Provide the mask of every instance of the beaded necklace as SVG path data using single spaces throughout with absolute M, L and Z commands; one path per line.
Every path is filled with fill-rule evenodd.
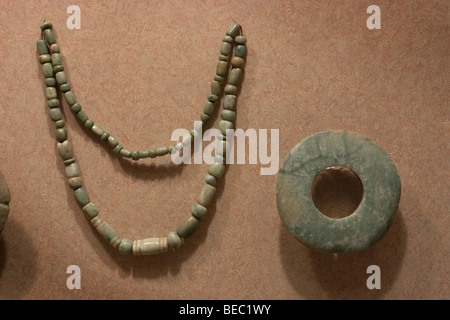
M 111 147 L 114 154 L 137 161 L 142 158 L 153 158 L 182 151 L 185 146 L 191 143 L 193 137 L 200 133 L 195 130 L 191 130 L 189 135 L 176 144 L 162 147 L 131 151 L 125 148 L 109 133 L 105 131 L 91 120 L 78 102 L 67 80 L 63 65 L 59 46 L 56 42 L 51 22 L 45 22 L 40 26 L 44 40 L 37 40 L 37 48 L 45 79 L 45 92 L 50 118 L 55 124 L 56 129 L 57 151 L 64 163 L 69 187 L 73 190 L 76 201 L 92 225 L 105 240 L 122 254 L 149 255 L 167 252 L 169 248 L 174 250 L 180 247 L 186 238 L 192 235 L 198 227 L 214 197 L 216 190 L 216 181 L 225 174 L 225 158 L 227 145 L 226 136 L 226 129 L 234 129 L 234 122 L 236 118 L 236 95 L 242 76 L 246 53 L 246 39 L 242 34 L 242 30 L 239 24 L 234 23 L 227 32 L 220 49 L 219 59 L 214 80 L 211 84 L 211 93 L 208 97 L 201 118 L 203 128 L 220 104 L 220 97 L 224 92 L 223 107 L 218 128 L 221 133 L 215 152 L 214 162 L 209 166 L 204 185 L 196 202 L 192 205 L 190 215 L 180 224 L 176 230 L 169 232 L 167 236 L 143 239 L 134 241 L 119 237 L 112 227 L 100 216 L 97 208 L 90 200 L 81 178 L 79 166 L 74 157 L 71 143 L 69 142 L 57 89 L 64 98 L 73 113 L 81 125 L 90 130 Z M 234 54 L 230 61 L 230 56 L 233 51 Z M 230 62 L 232 67 L 229 72 Z

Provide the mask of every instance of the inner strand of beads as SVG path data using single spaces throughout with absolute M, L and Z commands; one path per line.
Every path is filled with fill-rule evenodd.
M 219 103 L 222 90 L 225 94 L 223 100 L 223 109 L 218 127 L 221 133 L 221 140 L 217 146 L 213 164 L 209 166 L 204 185 L 201 190 L 196 202 L 192 205 L 189 216 L 181 223 L 175 231 L 170 231 L 166 237 L 148 238 L 134 241 L 119 237 L 112 227 L 100 216 L 97 207 L 91 202 L 80 175 L 80 169 L 73 153 L 73 149 L 68 137 L 57 93 L 58 88 L 71 110 L 82 125 L 98 135 L 102 141 L 107 141 L 115 153 L 134 160 L 142 158 L 161 156 L 172 152 L 181 150 L 186 140 L 191 140 L 195 133 L 191 131 L 189 137 L 176 144 L 156 149 L 152 148 L 144 151 L 130 151 L 122 147 L 116 139 L 91 120 L 76 99 L 66 78 L 59 47 L 54 36 L 52 22 L 45 22 L 40 26 L 44 40 L 37 40 L 37 48 L 45 79 L 45 94 L 51 120 L 55 123 L 56 131 L 57 151 L 64 163 L 69 187 L 73 190 L 76 201 L 92 225 L 105 240 L 122 254 L 149 255 L 167 252 L 169 248 L 174 250 L 180 247 L 186 238 L 192 235 L 199 226 L 201 220 L 207 213 L 207 208 L 212 202 L 216 192 L 216 181 L 225 175 L 225 159 L 228 142 L 226 140 L 226 129 L 234 129 L 234 122 L 236 118 L 236 96 L 239 83 L 241 82 L 246 53 L 246 38 L 241 35 L 241 26 L 235 22 L 227 32 L 220 49 L 219 59 L 214 80 L 211 84 L 211 93 L 201 115 L 201 121 L 205 124 L 213 113 Z M 231 70 L 229 70 L 229 58 L 232 51 Z M 227 84 L 221 89 L 226 80 Z

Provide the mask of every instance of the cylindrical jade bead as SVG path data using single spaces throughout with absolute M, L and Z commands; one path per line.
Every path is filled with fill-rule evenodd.
M 52 56 L 52 65 L 54 66 L 58 66 L 62 64 L 62 60 L 61 55 L 60 53 L 52 53 L 51 58 Z
M 59 72 L 55 74 L 56 82 L 60 85 L 67 83 L 67 80 L 66 75 L 64 71 L 60 71 L 62 72 Z M 233 70 L 235 70 L 234 68 Z
M 163 147 L 161 148 L 157 148 L 155 151 L 157 156 L 163 156 L 167 154 L 168 154 L 168 150 L 167 147 Z
M 39 62 L 42 64 L 51 62 L 51 55 L 49 54 L 41 54 L 39 57 Z
M 65 167 L 66 175 L 68 178 L 79 177 L 80 173 L 79 167 L 77 163 L 75 162 L 70 164 Z
M 75 104 L 76 102 L 75 96 L 72 91 L 69 91 L 64 94 L 65 99 L 69 106 L 71 106 Z
M 228 110 L 227 111 L 226 109 L 221 111 L 221 117 L 223 120 L 234 121 L 236 118 L 236 113 L 234 111 Z
M 163 237 L 165 238 L 149 238 L 140 240 L 136 240 L 133 242 L 132 251 L 134 255 L 151 255 L 168 252 L 168 249 L 167 238 Z
M 99 212 L 97 208 L 93 203 L 89 202 L 89 203 L 85 205 L 82 209 L 82 210 L 85 214 L 88 219 L 90 220 L 97 216 Z
M 45 54 L 49 54 L 48 48 L 44 40 L 38 40 L 37 42 L 37 46 L 38 54 L 40 55 Z
M 211 83 L 211 94 L 214 95 L 219 96 L 221 93 L 221 86 L 219 82 L 215 81 L 214 81 L 212 82 Z
M 228 84 L 236 86 L 237 85 L 238 85 L 241 79 L 242 75 L 242 69 L 238 68 L 233 68 L 230 73 L 230 76 L 228 80 Z
M 53 78 L 53 68 L 51 63 L 49 62 L 42 64 L 43 73 L 45 78 Z
M 52 44 L 56 43 L 56 39 L 55 38 L 52 30 L 50 29 L 46 29 L 42 32 L 44 33 L 44 37 L 48 45 L 52 45 Z
M 45 22 L 40 25 L 40 29 L 43 31 L 47 29 L 52 29 L 52 23 L 48 21 Z M 42 39 L 41 41 L 43 41 Z
M 235 38 L 238 34 L 241 28 L 241 27 L 238 23 L 234 23 L 229 29 L 226 33 L 227 35 L 233 37 L 231 38 Z
M 201 205 L 205 207 L 206 207 L 211 203 L 216 191 L 216 189 L 215 187 L 208 184 L 205 184 L 202 189 L 198 198 L 197 202 Z
M 62 119 L 62 113 L 60 109 L 58 108 L 53 108 L 49 110 L 50 119 L 55 122 Z
M 234 95 L 226 95 L 224 98 L 223 104 L 223 108 L 225 109 L 232 110 L 232 111 L 236 110 L 236 96 Z
M 121 240 L 118 236 L 115 231 L 104 219 L 97 215 L 97 216 L 92 219 L 91 222 L 101 236 L 105 238 L 112 247 L 116 248 L 120 245 Z
M 50 78 L 46 78 L 45 81 L 46 86 L 48 87 L 52 87 L 56 86 L 56 82 L 55 78 L 51 77 Z M 59 103 L 59 100 L 58 101 Z
M 247 39 L 243 36 L 236 36 L 235 39 L 236 44 L 245 45 L 247 41 Z
M 46 97 L 48 100 L 52 99 L 56 99 L 57 97 L 57 92 L 55 87 L 46 87 L 45 90 Z
M 67 140 L 67 132 L 65 128 L 57 128 L 55 132 L 55 137 L 58 142 L 62 142 L 66 140 Z
M 187 219 L 180 224 L 176 231 L 178 235 L 182 238 L 186 238 L 192 235 L 198 227 L 200 224 L 200 220 L 191 214 Z
M 231 45 L 231 44 L 227 42 L 223 42 L 220 49 L 220 53 L 223 55 L 229 55 L 231 51 L 232 46 Z
M 245 45 L 237 45 L 234 52 L 235 56 L 239 57 L 244 58 L 246 54 L 247 48 Z
M 71 107 L 70 106 L 72 112 L 76 114 L 77 113 L 81 111 L 82 110 L 82 106 L 78 103 L 73 104 Z
M 56 44 L 52 44 L 50 47 L 50 51 L 53 53 L 60 53 L 59 45 L 55 43 Z
M 83 124 L 87 121 L 89 120 L 89 119 L 86 113 L 82 110 L 80 110 L 80 111 L 76 113 L 76 116 L 79 121 Z
M 213 113 L 215 109 L 215 104 L 209 101 L 205 104 L 204 109 L 204 111 L 203 112 L 208 115 L 214 114 Z
M 228 67 L 228 63 L 224 61 L 219 61 L 217 65 L 216 73 L 218 76 L 225 77 L 227 74 Z
M 77 189 L 82 186 L 83 183 L 81 177 L 76 176 L 78 177 L 73 177 L 68 179 L 68 184 L 70 188 L 74 190 Z
M 172 232 L 169 233 L 167 237 L 167 241 L 168 247 L 172 249 L 173 250 L 179 248 L 183 244 L 183 240 L 177 233 L 172 231 Z

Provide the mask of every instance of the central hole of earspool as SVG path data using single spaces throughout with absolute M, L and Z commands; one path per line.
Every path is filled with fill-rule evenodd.
M 342 166 L 336 166 L 332 167 L 329 167 L 319 172 L 313 180 L 311 191 L 313 203 L 320 212 L 330 218 L 339 219 L 349 216 L 357 209 L 362 199 L 363 193 L 364 192 L 362 183 L 357 174 L 350 169 Z

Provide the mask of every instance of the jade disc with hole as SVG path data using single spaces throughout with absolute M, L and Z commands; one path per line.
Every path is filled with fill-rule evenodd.
M 291 150 L 284 160 L 278 176 L 276 198 L 278 211 L 283 224 L 293 236 L 308 247 L 326 252 L 340 253 L 362 251 L 373 245 L 385 235 L 397 210 L 401 191 L 401 184 L 397 169 L 387 153 L 378 145 L 369 139 L 353 132 L 339 130 L 321 132 L 311 136 L 302 141 Z M 313 203 L 311 191 L 313 181 L 317 174 L 323 170 L 335 166 L 342 166 L 351 169 L 359 178 L 363 186 L 363 194 L 360 204 L 352 214 L 344 218 L 338 219 L 329 218 L 320 212 Z
M 0 233 L 1 233 L 3 229 L 9 213 L 9 209 L 10 195 L 8 187 L 4 178 L 0 172 Z

